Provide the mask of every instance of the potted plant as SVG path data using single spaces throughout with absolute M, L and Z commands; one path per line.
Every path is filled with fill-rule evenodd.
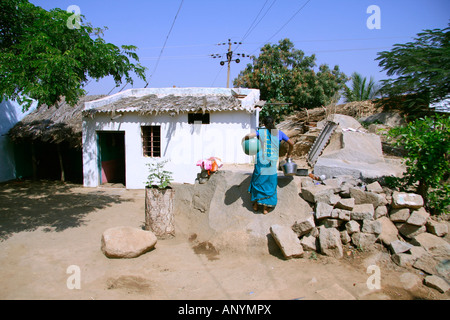
M 164 169 L 164 167 L 168 161 L 153 162 L 146 165 L 150 168 L 145 190 L 145 229 L 151 231 L 160 239 L 169 238 L 175 236 L 173 209 L 174 190 L 170 185 L 173 180 L 171 172 Z

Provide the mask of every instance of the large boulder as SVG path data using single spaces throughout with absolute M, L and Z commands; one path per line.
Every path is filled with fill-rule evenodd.
M 387 176 L 400 176 L 404 171 L 403 167 L 385 161 L 383 154 L 380 135 L 367 133 L 355 119 L 347 116 L 334 115 L 331 119 L 339 125 L 335 131 L 331 136 L 327 145 L 314 165 L 314 174 L 320 176 L 324 175 L 328 178 L 340 175 L 350 175 L 356 178 L 362 177 L 375 179 Z M 323 132 L 318 138 L 319 140 L 327 133 Z
M 121 226 L 108 229 L 103 232 L 101 242 L 101 250 L 108 258 L 134 258 L 139 256 L 146 252 L 147 252 L 154 248 L 157 242 L 157 238 L 151 231 L 147 231 L 137 228 L 126 226 Z

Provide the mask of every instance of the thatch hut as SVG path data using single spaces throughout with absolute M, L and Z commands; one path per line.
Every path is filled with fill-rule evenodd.
M 82 182 L 82 112 L 84 107 L 84 103 L 104 97 L 99 95 L 83 96 L 75 106 L 71 106 L 64 101 L 54 106 L 50 107 L 43 105 L 38 108 L 26 116 L 11 129 L 8 134 L 15 147 L 14 146 L 17 177 L 27 177 L 31 176 L 35 179 L 61 179 L 62 181 L 69 180 L 75 182 Z

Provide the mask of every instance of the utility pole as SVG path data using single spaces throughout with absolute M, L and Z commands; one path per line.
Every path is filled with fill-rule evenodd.
M 228 39 L 228 43 L 220 43 L 217 45 L 224 45 L 228 44 L 228 50 L 226 54 L 227 61 L 220 61 L 220 65 L 223 66 L 226 62 L 228 63 L 227 78 L 227 88 L 229 88 L 230 72 L 231 66 L 231 62 L 234 61 L 237 63 L 241 62 L 239 58 L 233 60 L 233 56 L 234 52 L 232 50 L 232 44 L 237 44 L 241 45 L 243 43 L 241 42 L 231 42 L 231 39 Z M 214 58 L 222 58 L 222 55 L 218 54 L 212 54 L 210 55 Z M 248 57 L 250 56 L 242 53 L 237 53 L 236 55 L 243 57 Z

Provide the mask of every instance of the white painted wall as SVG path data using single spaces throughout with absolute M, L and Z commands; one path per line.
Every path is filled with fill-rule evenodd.
M 243 152 L 241 145 L 242 137 L 256 128 L 256 123 L 257 112 L 251 113 L 244 111 L 210 112 L 210 124 L 188 124 L 188 117 L 187 113 L 171 116 L 166 114 L 151 116 L 140 116 L 136 113 L 125 113 L 122 117 L 112 120 L 107 114 L 97 114 L 94 119 L 85 118 L 83 122 L 83 155 L 84 187 L 96 187 L 100 183 L 98 160 L 97 131 L 125 131 L 126 187 L 130 189 L 144 189 L 148 174 L 148 168 L 146 164 L 156 160 L 169 160 L 166 169 L 173 172 L 174 182 L 183 183 L 194 183 L 201 170 L 196 164 L 198 160 L 206 159 L 212 156 L 221 158 L 224 163 L 250 163 L 252 159 Z M 141 133 L 141 127 L 147 125 L 161 125 L 161 148 L 162 154 L 161 158 L 152 158 L 143 156 Z
M 11 180 L 16 178 L 15 162 L 14 157 L 14 152 L 12 144 L 7 134 L 10 129 L 18 122 L 24 118 L 25 116 L 36 108 L 37 102 L 33 103 L 28 111 L 23 112 L 21 105 L 15 101 L 5 100 L 0 102 L 0 182 Z

